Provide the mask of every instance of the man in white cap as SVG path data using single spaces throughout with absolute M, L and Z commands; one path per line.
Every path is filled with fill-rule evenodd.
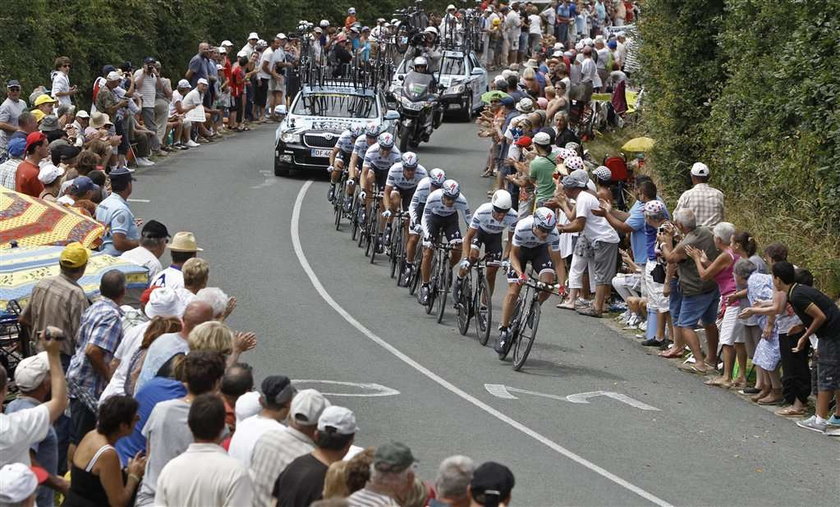
M 15 369 L 15 383 L 19 391 L 18 397 L 7 405 L 6 414 L 10 415 L 17 412 L 37 407 L 42 404 L 50 398 L 51 382 L 48 356 L 46 352 L 42 352 L 36 355 L 23 359 Z M 43 487 L 39 488 L 37 495 L 39 505 L 54 505 L 55 501 L 54 490 L 66 494 L 70 483 L 57 476 L 59 468 L 58 438 L 55 430 L 51 425 L 44 439 L 32 443 L 29 449 L 29 455 L 32 465 L 43 468 L 47 473 L 47 478 Z
M 150 283 L 151 286 L 162 286 L 175 289 L 184 288 L 184 282 L 182 270 L 183 264 L 188 260 L 196 256 L 197 253 L 204 250 L 198 246 L 193 232 L 183 231 L 175 234 L 171 242 L 167 245 L 171 253 L 172 263 L 169 267 L 160 272 Z
M 719 190 L 710 186 L 708 182 L 710 175 L 710 170 L 707 165 L 701 162 L 695 162 L 690 171 L 692 184 L 692 188 L 684 192 L 680 197 L 674 211 L 675 213 L 681 209 L 691 209 L 694 213 L 697 226 L 713 227 L 724 220 L 724 194 Z
M 176 120 L 182 122 L 180 130 L 176 130 L 175 142 L 172 146 L 184 150 L 201 145 L 191 139 L 190 135 L 192 127 L 192 122 L 183 120 L 183 116 L 187 112 L 183 106 L 183 99 L 188 94 L 191 89 L 189 81 L 185 79 L 181 79 L 177 84 L 176 89 L 172 91 L 172 96 L 169 107 L 169 116 L 171 120 Z M 176 135 L 180 132 L 180 136 Z
M 38 505 L 54 505 L 54 499 L 48 504 L 41 504 L 40 497 L 36 497 L 37 486 L 46 480 L 46 475 L 43 470 L 35 467 L 30 467 L 22 463 L 11 463 L 3 466 L 0 470 L 0 505 L 19 507 L 34 507 Z
M 352 445 L 355 435 L 358 430 L 354 413 L 345 407 L 331 406 L 325 409 L 318 420 L 317 429 L 314 436 L 315 448 L 311 453 L 298 457 L 289 464 L 276 480 L 272 494 L 277 500 L 277 505 L 308 505 L 322 498 L 325 478 L 328 468 L 332 463 L 342 460 Z
M 204 107 L 205 97 L 209 88 L 209 81 L 203 77 L 196 80 L 196 86 L 185 95 L 181 102 L 183 111 L 186 113 L 200 106 Z M 195 122 L 192 126 L 196 126 L 201 136 L 208 142 L 212 142 L 213 136 L 205 126 L 203 122 Z M 205 121 L 209 119 L 211 115 L 205 107 Z
M 248 37 L 246 44 L 241 48 L 240 53 L 245 53 L 246 58 L 250 59 L 251 55 L 255 50 L 256 45 L 259 38 L 258 34 L 255 32 L 251 32 Z
M 280 475 L 293 460 L 313 451 L 315 447 L 313 439 L 320 416 L 330 404 L 322 394 L 314 389 L 306 389 L 298 392 L 293 399 L 287 421 L 288 427 L 268 431 L 257 441 L 251 456 L 250 469 L 255 491 L 255 505 L 272 505 L 272 492 L 275 482 Z
M 237 424 L 237 429 L 230 442 L 229 453 L 232 457 L 236 458 L 246 467 L 250 465 L 252 453 L 256 443 L 262 435 L 269 431 L 277 429 L 283 429 L 282 421 L 285 421 L 290 411 L 291 403 L 296 393 L 296 390 L 289 378 L 283 375 L 274 375 L 266 377 L 262 382 L 259 391 L 261 409 L 259 413 L 242 421 Z

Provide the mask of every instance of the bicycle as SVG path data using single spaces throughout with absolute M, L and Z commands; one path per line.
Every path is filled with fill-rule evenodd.
M 509 345 L 503 354 L 499 354 L 499 359 L 503 361 L 513 347 L 513 369 L 518 372 L 523 367 L 535 340 L 541 313 L 541 305 L 539 299 L 541 292 L 555 292 L 558 288 L 559 284 L 547 284 L 530 275 L 524 282 L 525 288 L 525 293 L 519 295 L 511 320 Z
M 367 221 L 365 232 L 364 231 L 366 244 L 365 251 L 365 255 L 370 257 L 370 264 L 374 263 L 375 256 L 380 245 L 381 236 L 379 232 L 379 225 L 381 218 L 381 200 L 383 196 L 383 192 L 377 187 L 374 193 L 369 218 Z
M 436 305 L 437 314 L 437 322 L 441 324 L 445 310 L 447 296 L 451 287 L 452 277 L 452 269 L 450 265 L 450 253 L 454 247 L 445 241 L 445 237 L 442 230 L 440 235 L 434 246 L 434 252 L 432 262 L 433 273 L 430 280 L 429 297 L 426 307 L 426 313 L 430 314 Z
M 400 211 L 394 216 L 391 224 L 386 227 L 386 231 L 390 230 L 389 245 L 390 276 L 392 279 L 402 275 L 405 261 L 405 249 L 408 237 L 407 228 L 408 213 L 405 211 Z M 398 231 L 394 232 L 392 223 L 397 223 Z
M 484 347 L 487 343 L 491 334 L 492 310 L 492 301 L 488 282 L 486 276 L 486 267 L 502 264 L 494 260 L 487 263 L 486 259 L 482 259 L 473 265 L 463 280 L 459 301 L 456 302 L 456 308 L 459 331 L 462 335 L 466 335 L 469 329 L 470 320 L 475 316 L 475 327 L 479 343 Z
M 348 215 L 344 210 L 344 195 L 343 191 L 346 187 L 346 183 L 348 178 L 348 172 L 344 170 L 338 182 L 335 186 L 332 204 L 333 204 L 335 217 L 335 227 L 337 231 L 341 229 L 340 228 L 342 218 Z

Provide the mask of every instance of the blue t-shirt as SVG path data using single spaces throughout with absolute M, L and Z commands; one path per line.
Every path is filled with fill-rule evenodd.
M 30 446 L 31 450 L 35 452 L 35 458 L 41 467 L 45 469 L 50 475 L 56 475 L 58 468 L 58 440 L 56 432 L 53 426 L 51 425 L 44 440 L 35 443 Z M 5 412 L 7 415 L 24 410 L 39 406 L 40 402 L 32 398 L 23 396 L 14 400 L 8 404 Z M 37 490 L 36 505 L 40 506 L 55 505 L 55 498 L 54 491 L 44 486 L 40 486 Z
M 142 431 L 152 411 L 157 404 L 164 401 L 180 398 L 187 394 L 186 389 L 181 382 L 174 379 L 163 377 L 155 377 L 150 380 L 134 395 L 139 405 L 137 414 L 139 418 L 131 435 L 119 439 L 116 444 L 116 448 L 123 466 L 127 465 L 129 459 L 134 457 L 140 451 L 146 452 L 146 439 L 143 435 Z
M 650 253 L 648 250 L 648 244 L 646 228 L 648 227 L 645 221 L 644 214 L 644 204 L 637 200 L 629 210 L 629 216 L 624 222 L 634 230 L 630 234 L 630 239 L 634 262 L 642 266 L 646 263 L 652 253 L 652 244 Z
M 641 220 L 644 225 L 644 233 L 643 235 L 645 242 L 643 247 L 639 242 L 639 252 L 646 252 L 646 258 L 641 261 L 642 257 L 637 254 L 637 248 L 633 234 L 640 235 L 635 233 L 631 233 L 631 243 L 633 251 L 634 262 L 642 265 L 648 260 L 656 260 L 655 248 L 657 233 L 657 229 L 647 224 L 644 219 L 643 210 L 644 205 L 638 201 L 630 210 L 631 215 L 625 222 L 636 230 L 639 230 L 634 226 L 635 222 L 630 223 L 633 218 L 633 209 L 640 204 L 641 214 Z M 666 218 L 670 219 L 670 214 L 666 208 L 665 213 Z M 663 202 L 660 196 L 656 200 Z

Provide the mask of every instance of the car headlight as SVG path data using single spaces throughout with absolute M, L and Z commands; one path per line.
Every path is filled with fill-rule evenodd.
M 463 84 L 456 84 L 451 86 L 446 90 L 445 94 L 448 95 L 457 95 L 463 93 L 465 90 L 465 85 Z
M 281 134 L 281 139 L 284 143 L 288 144 L 295 143 L 299 142 L 300 138 L 299 134 L 292 131 L 288 131 Z

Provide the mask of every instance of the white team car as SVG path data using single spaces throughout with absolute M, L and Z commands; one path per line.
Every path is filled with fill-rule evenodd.
M 388 109 L 384 94 L 377 88 L 357 88 L 351 85 L 340 83 L 326 84 L 317 86 L 304 86 L 294 99 L 289 112 L 279 125 L 275 134 L 274 173 L 278 176 L 286 176 L 293 170 L 324 170 L 329 164 L 329 156 L 341 133 L 352 125 L 366 125 L 371 122 L 381 126 L 381 131 L 394 133 L 399 117 L 399 112 Z

